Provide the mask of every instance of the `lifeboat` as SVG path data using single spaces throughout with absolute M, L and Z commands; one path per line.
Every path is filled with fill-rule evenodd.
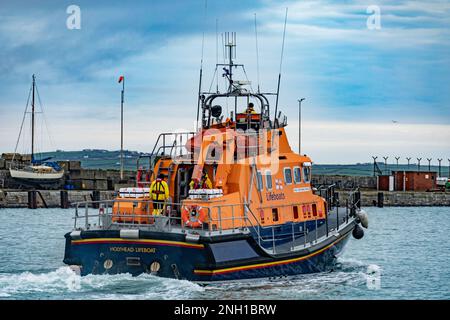
M 361 238 L 363 231 L 360 225 L 367 227 L 367 216 L 361 208 L 359 190 L 354 190 L 348 199 L 338 199 L 333 186 L 312 186 L 313 160 L 308 156 L 292 151 L 286 131 L 287 120 L 278 109 L 277 101 L 272 107 L 271 98 L 278 97 L 278 93 L 264 94 L 252 91 L 248 82 L 236 80 L 240 66 L 230 58 L 228 64 L 218 64 L 215 70 L 224 70 L 228 83 L 223 92 L 202 92 L 199 96 L 198 129 L 193 132 L 168 132 L 160 134 L 149 158 L 149 172 L 138 171 L 137 188 L 121 189 L 116 199 L 101 203 L 101 211 L 93 209 L 86 203 L 78 203 L 75 216 L 75 228 L 65 235 L 66 241 L 64 262 L 80 271 L 82 275 L 129 273 L 136 275 L 149 272 L 154 275 L 203 283 L 254 278 L 275 278 L 330 270 L 353 232 L 354 238 Z M 145 173 L 152 184 L 158 178 L 166 184 L 168 189 L 154 194 L 155 187 L 143 188 L 141 182 Z M 235 47 L 230 34 L 225 50 Z

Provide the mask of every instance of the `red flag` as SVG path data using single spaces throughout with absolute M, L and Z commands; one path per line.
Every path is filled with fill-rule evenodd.
M 124 80 L 124 76 L 120 76 L 119 81 L 118 79 L 118 83 L 120 83 Z

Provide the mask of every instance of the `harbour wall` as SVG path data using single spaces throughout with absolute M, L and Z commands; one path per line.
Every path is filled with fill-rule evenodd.
M 26 191 L 4 191 L 0 190 L 0 208 L 27 208 L 29 204 L 29 193 Z M 46 206 L 49 208 L 58 208 L 62 206 L 61 195 L 61 191 L 51 190 L 42 190 L 38 192 L 42 195 L 43 201 L 40 196 L 36 197 L 36 202 L 38 209 Z M 94 192 L 90 191 L 76 190 L 64 191 L 67 192 L 68 206 L 74 206 L 74 203 L 94 200 Z M 113 200 L 115 196 L 115 191 L 99 191 L 99 200 Z
M 374 206 L 399 206 L 403 207 L 412 206 L 450 206 L 450 192 L 415 192 L 389 191 L 361 191 L 361 204 L 363 207 Z M 341 206 L 345 206 L 345 199 L 347 199 L 349 195 L 349 191 L 337 191 L 341 200 Z
M 363 207 L 374 206 L 380 206 L 380 194 L 382 194 L 382 206 L 450 206 L 450 192 L 395 192 L 361 191 L 361 203 Z M 27 191 L 0 191 L 0 208 L 24 208 L 28 207 L 29 196 Z M 71 190 L 67 192 L 69 206 L 73 206 L 77 202 L 89 201 L 94 199 L 94 191 Z M 46 205 L 50 208 L 54 208 L 61 207 L 61 191 L 47 191 L 40 191 L 44 200 Z M 110 200 L 115 198 L 115 191 L 98 191 L 99 200 Z M 341 206 L 345 206 L 345 201 L 348 197 L 350 191 L 337 191 L 341 200 Z M 44 207 L 44 202 L 37 196 L 37 207 Z
M 337 189 L 344 190 L 351 190 L 356 188 L 367 189 L 372 189 L 377 190 L 377 181 L 376 177 L 372 176 L 357 176 L 335 175 L 317 175 L 313 174 L 312 177 L 312 181 L 311 181 L 314 186 L 327 185 L 335 184 Z

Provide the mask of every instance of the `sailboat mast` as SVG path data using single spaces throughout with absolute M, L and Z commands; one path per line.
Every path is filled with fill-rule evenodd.
M 35 76 L 33 73 L 32 80 L 32 122 L 31 126 L 32 126 L 31 148 L 31 161 L 33 161 L 34 157 L 34 141 L 35 123 Z

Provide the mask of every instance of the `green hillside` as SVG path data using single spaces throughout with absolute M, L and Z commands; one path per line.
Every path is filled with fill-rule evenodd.
M 77 160 L 81 161 L 82 168 L 99 169 L 120 169 L 120 151 L 112 151 L 97 149 L 86 149 L 81 151 L 65 151 L 59 150 L 52 152 L 43 153 L 39 156 L 43 158 L 48 157 L 52 157 L 52 160 L 56 161 Z M 136 170 L 137 162 L 138 157 L 147 154 L 140 152 L 125 150 L 124 153 L 124 170 Z
M 41 157 L 53 157 L 55 161 L 74 160 L 80 160 L 83 168 L 102 169 L 120 169 L 120 151 L 112 151 L 97 149 L 87 149 L 80 151 L 66 151 L 58 150 L 54 152 L 43 153 Z M 373 163 L 358 163 L 356 164 L 314 164 L 313 170 L 313 174 L 334 175 L 365 176 L 373 176 Z M 124 166 L 126 170 L 136 170 L 138 156 L 147 155 L 141 152 L 124 150 L 125 162 Z M 405 163 L 398 166 L 394 164 L 388 164 L 387 169 L 381 161 L 378 166 L 383 173 L 390 172 L 390 170 L 418 170 L 417 164 L 412 164 L 408 167 Z M 449 176 L 449 170 L 448 166 L 441 166 L 441 176 Z M 420 171 L 428 171 L 428 164 L 421 163 Z M 438 166 L 431 166 L 431 171 L 439 172 Z

